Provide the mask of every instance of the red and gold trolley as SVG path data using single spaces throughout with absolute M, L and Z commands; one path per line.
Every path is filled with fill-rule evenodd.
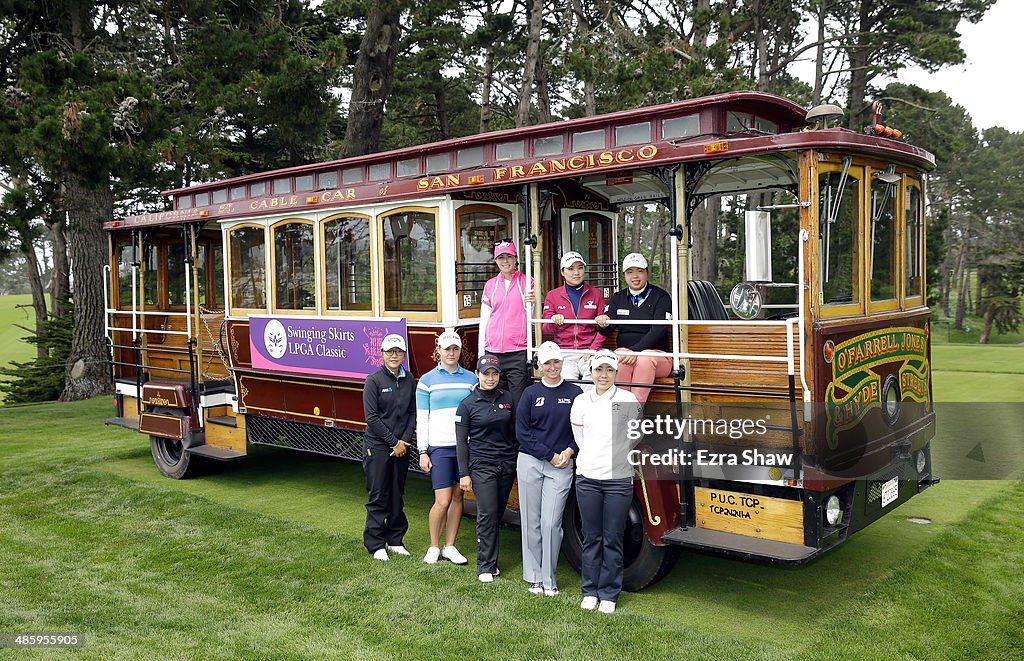
M 417 377 L 434 366 L 434 338 L 447 327 L 463 335 L 465 365 L 475 364 L 481 287 L 494 273 L 492 244 L 511 237 L 520 248 L 521 268 L 536 279 L 540 293 L 560 285 L 559 256 L 579 250 L 588 262 L 588 281 L 609 295 L 619 287 L 618 218 L 627 204 L 661 204 L 671 216 L 660 285 L 673 293 L 672 375 L 656 383 L 637 450 L 635 497 L 627 528 L 626 588 L 639 589 L 665 575 L 683 547 L 790 563 L 806 562 L 933 484 L 929 448 L 935 422 L 931 402 L 929 312 L 925 298 L 925 185 L 934 157 L 898 139 L 828 127 L 828 113 L 763 93 L 737 92 L 605 115 L 474 136 L 387 152 L 246 176 L 165 192 L 173 210 L 111 221 L 106 320 L 119 412 L 110 422 L 137 429 L 149 439 L 155 464 L 167 477 L 186 478 L 202 461 L 243 459 L 251 445 L 267 445 L 348 458 L 359 458 L 363 378 L 379 366 L 379 340 L 389 331 L 407 335 L 409 367 Z M 731 210 L 744 221 L 734 238 L 745 272 L 728 283 L 693 278 L 691 262 L 707 243 L 694 232 L 694 214 L 710 205 Z M 578 568 L 580 556 L 578 513 L 566 507 L 564 552 Z M 530 351 L 542 340 L 537 318 Z

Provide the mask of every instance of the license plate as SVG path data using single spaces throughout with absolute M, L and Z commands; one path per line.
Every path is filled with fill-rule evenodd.
M 899 481 L 898 477 L 894 477 L 883 484 L 881 499 L 881 507 L 884 508 L 889 504 L 898 499 L 899 491 Z

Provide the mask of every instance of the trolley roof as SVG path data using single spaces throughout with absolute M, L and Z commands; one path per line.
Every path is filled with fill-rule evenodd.
M 864 153 L 928 171 L 934 168 L 934 158 L 929 152 L 897 140 L 861 134 L 843 128 L 815 129 L 806 119 L 806 109 L 786 98 L 745 90 L 585 118 L 493 132 L 339 160 L 275 170 L 165 191 L 174 210 L 134 216 L 104 224 L 106 229 L 132 228 L 343 207 L 369 203 L 398 201 L 439 194 L 453 194 L 470 199 L 514 201 L 522 184 L 573 177 L 580 181 L 605 178 L 602 192 L 611 203 L 658 199 L 657 187 L 650 178 L 622 176 L 637 170 L 647 170 L 679 163 L 811 149 Z

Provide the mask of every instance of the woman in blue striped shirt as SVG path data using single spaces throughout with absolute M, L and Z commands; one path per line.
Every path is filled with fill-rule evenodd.
M 431 565 L 443 558 L 460 565 L 468 562 L 454 545 L 463 512 L 463 493 L 460 487 L 456 448 L 455 416 L 458 405 L 472 390 L 477 383 L 476 374 L 459 366 L 462 344 L 460 336 L 449 329 L 440 335 L 437 342 L 440 360 L 436 368 L 422 376 L 417 386 L 416 397 L 417 418 L 416 435 L 421 469 L 430 475 L 435 496 L 428 518 L 430 545 L 423 561 Z M 445 531 L 445 546 L 440 545 L 442 527 Z

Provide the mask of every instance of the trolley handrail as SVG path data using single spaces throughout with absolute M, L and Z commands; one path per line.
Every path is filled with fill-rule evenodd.
M 652 350 L 630 351 L 631 356 L 672 357 L 677 365 L 679 359 L 731 360 L 741 362 L 777 363 L 785 364 L 789 375 L 795 375 L 795 347 L 792 335 L 799 319 L 794 318 L 783 320 L 673 320 L 609 320 L 609 326 L 650 325 L 677 326 L 723 326 L 746 327 L 752 326 L 785 328 L 787 340 L 787 356 L 766 356 L 735 354 L 710 354 L 676 351 L 671 352 Z M 563 324 L 596 325 L 596 319 L 565 319 Z M 581 355 L 592 352 L 594 350 L 562 349 L 562 354 Z M 550 318 L 529 318 L 528 323 L 553 324 Z M 528 358 L 532 358 L 532 348 L 527 346 Z

